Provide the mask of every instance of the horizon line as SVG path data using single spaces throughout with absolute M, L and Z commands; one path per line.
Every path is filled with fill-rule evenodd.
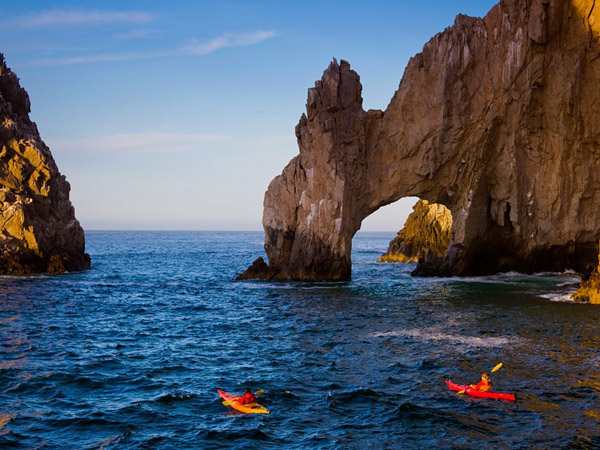
M 84 227 L 84 232 L 264 232 L 264 230 L 250 229 L 93 229 L 95 228 L 85 229 Z M 398 233 L 398 230 L 358 230 L 356 233 L 362 232 L 375 233 Z

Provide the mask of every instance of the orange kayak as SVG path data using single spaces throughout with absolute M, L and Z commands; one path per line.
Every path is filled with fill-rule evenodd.
M 242 405 L 237 402 L 239 396 L 235 396 L 227 393 L 221 390 L 216 390 L 223 401 L 223 403 L 228 402 L 227 406 L 229 406 L 235 410 L 243 413 L 250 414 L 270 414 L 269 410 L 268 410 L 261 405 L 255 402 L 247 404 Z

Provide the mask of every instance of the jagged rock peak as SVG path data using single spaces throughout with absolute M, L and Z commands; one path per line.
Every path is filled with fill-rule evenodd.
M 0 274 L 60 273 L 90 268 L 90 258 L 85 252 L 84 233 L 74 214 L 74 209 L 69 199 L 70 187 L 64 176 L 60 174 L 49 149 L 41 139 L 36 126 L 29 118 L 30 102 L 27 92 L 20 86 L 18 78 L 6 65 L 4 55 L 0 54 Z

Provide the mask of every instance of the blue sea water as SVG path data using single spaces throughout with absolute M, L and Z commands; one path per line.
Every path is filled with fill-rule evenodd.
M 568 302 L 568 294 L 578 283 L 570 274 L 504 275 L 474 278 L 410 278 L 414 265 L 375 263 L 376 258 L 385 250 L 394 233 L 358 233 L 353 242 L 353 281 L 341 283 L 291 283 L 235 282 L 231 280 L 262 253 L 262 232 L 87 232 L 87 246 L 93 265 L 90 271 L 62 276 L 0 277 L 0 447 L 53 449 L 256 448 L 475 448 L 600 448 L 600 307 Z M 516 393 L 517 403 L 473 398 L 448 391 L 443 380 L 474 383 L 500 361 L 505 365 L 492 376 L 495 390 Z M 220 403 L 216 389 L 240 394 L 245 386 L 266 391 L 258 400 L 272 411 L 270 415 L 242 415 Z

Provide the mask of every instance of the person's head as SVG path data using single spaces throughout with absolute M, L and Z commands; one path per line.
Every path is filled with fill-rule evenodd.
M 489 376 L 485 373 L 484 372 L 481 376 L 481 378 L 482 380 L 487 382 L 488 380 L 489 382 Z
M 245 389 L 245 393 L 251 393 L 251 389 L 247 387 Z

